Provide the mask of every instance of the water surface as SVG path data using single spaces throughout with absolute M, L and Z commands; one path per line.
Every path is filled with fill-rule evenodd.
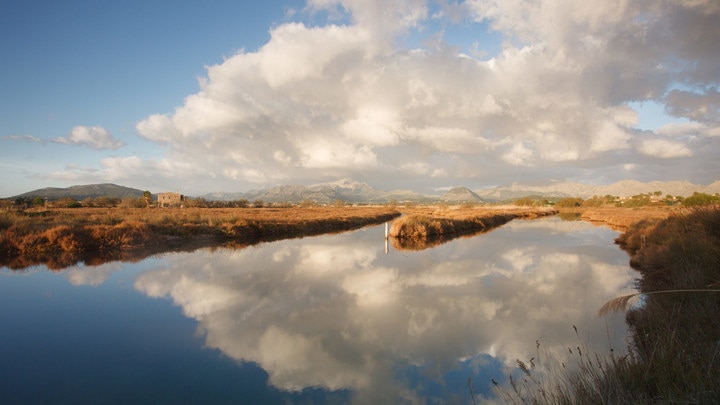
M 21 272 L 0 271 L 0 397 L 3 403 L 418 403 L 469 401 L 468 377 L 480 399 L 493 397 L 492 378 L 502 383 L 516 366 L 516 359 L 526 360 L 537 356 L 536 342 L 559 360 L 566 356 L 567 348 L 582 344 L 601 354 L 624 349 L 626 332 L 623 314 L 599 318 L 596 312 L 607 300 L 630 291 L 636 274 L 628 267 L 628 256 L 612 243 L 618 232 L 583 222 L 565 222 L 556 217 L 530 221 L 516 220 L 487 234 L 455 240 L 423 251 L 398 251 L 384 243 L 384 225 L 346 233 L 267 243 L 239 250 L 215 249 L 169 254 L 135 263 L 111 263 L 96 267 L 80 266 L 53 273 L 41 266 Z

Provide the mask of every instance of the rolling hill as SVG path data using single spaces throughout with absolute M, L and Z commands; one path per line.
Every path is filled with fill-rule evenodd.
M 89 197 L 92 198 L 102 197 L 117 198 L 138 198 L 143 196 L 143 190 L 126 187 L 108 183 L 102 184 L 78 185 L 65 188 L 59 188 L 49 187 L 31 191 L 12 197 L 13 199 L 20 198 L 27 198 L 31 199 L 37 197 L 45 199 L 54 200 L 65 198 L 72 198 L 76 200 L 82 200 Z

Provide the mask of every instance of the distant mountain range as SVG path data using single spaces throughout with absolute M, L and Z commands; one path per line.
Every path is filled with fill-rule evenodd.
M 657 181 L 645 183 L 633 180 L 625 180 L 608 185 L 597 186 L 577 183 L 559 182 L 541 186 L 531 186 L 514 183 L 508 186 L 495 187 L 477 191 L 478 195 L 483 199 L 497 201 L 514 199 L 530 195 L 535 195 L 547 198 L 579 197 L 585 199 L 595 196 L 603 196 L 610 195 L 624 197 L 660 191 L 662 196 L 668 195 L 688 197 L 695 192 L 700 192 L 710 194 L 720 193 L 720 181 L 716 181 L 709 185 L 698 185 L 685 181 L 675 181 L 663 182 Z
M 473 191 L 465 187 L 455 187 L 442 194 L 426 195 L 407 190 L 382 191 L 374 188 L 368 184 L 350 179 L 341 180 L 307 186 L 289 185 L 245 192 L 219 192 L 196 196 L 208 200 L 230 201 L 243 199 L 251 201 L 298 203 L 304 201 L 312 201 L 318 203 L 332 203 L 338 200 L 359 203 L 376 203 L 413 201 L 422 203 L 441 202 L 491 202 L 508 201 L 529 196 L 549 198 L 579 197 L 585 199 L 595 196 L 613 195 L 622 197 L 660 191 L 661 195 L 688 196 L 696 192 L 711 194 L 720 193 L 720 181 L 716 181 L 709 185 L 697 185 L 686 181 L 652 182 L 647 183 L 631 180 L 626 180 L 603 186 L 586 185 L 578 183 L 558 182 L 541 186 L 533 186 L 516 183 Z M 11 198 L 47 198 L 52 200 L 69 197 L 78 200 L 103 196 L 114 198 L 140 198 L 143 194 L 142 190 L 110 184 L 76 185 L 68 188 L 44 188 L 21 194 Z
M 244 199 L 249 201 L 280 202 L 292 202 L 313 201 L 317 203 L 332 203 L 338 200 L 361 203 L 382 203 L 394 200 L 399 201 L 430 201 L 437 200 L 437 196 L 428 197 L 408 190 L 381 191 L 376 189 L 364 182 L 359 182 L 349 179 L 343 179 L 335 181 L 308 186 L 288 185 L 253 191 L 232 193 L 217 192 L 198 196 L 210 200 L 228 201 Z

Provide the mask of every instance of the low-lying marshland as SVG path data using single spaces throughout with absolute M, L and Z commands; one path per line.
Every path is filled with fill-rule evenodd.
M 82 261 L 88 264 L 97 264 L 110 260 L 137 260 L 152 254 L 173 250 L 190 250 L 198 247 L 223 245 L 242 246 L 260 242 L 349 230 L 389 221 L 403 214 L 394 221 L 390 234 L 394 246 L 399 249 L 423 249 L 458 237 L 469 236 L 488 231 L 513 219 L 520 218 L 530 219 L 557 213 L 556 209 L 509 206 L 450 206 L 446 205 L 424 206 L 411 205 L 402 207 L 389 206 L 337 207 L 229 208 L 75 208 L 32 209 L 23 211 L 7 211 L 0 213 L 0 265 L 16 269 L 43 263 L 53 269 L 60 269 Z M 630 210 L 621 208 L 609 209 L 585 209 L 581 211 L 562 210 L 590 221 L 603 221 L 612 225 L 625 224 L 642 218 L 667 216 L 669 211 Z
M 231 209 L 175 208 L 154 209 L 138 208 L 95 208 L 10 211 L 0 214 L 0 265 L 16 269 L 44 263 L 50 268 L 58 269 L 83 261 L 87 263 L 99 263 L 110 260 L 133 260 L 164 251 L 190 249 L 202 246 L 217 246 L 225 244 L 240 246 L 266 241 L 344 231 L 388 221 L 401 214 L 396 210 L 386 207 L 295 207 L 291 208 L 253 208 Z
M 616 242 L 631 255 L 630 263 L 640 274 L 637 294 L 619 297 L 605 305 L 600 311 L 627 310 L 627 321 L 631 331 L 627 355 L 582 353 L 581 347 L 567 349 L 576 356 L 578 369 L 549 370 L 554 377 L 546 380 L 525 362 L 518 360 L 521 379 L 515 379 L 510 390 L 500 390 L 500 397 L 509 403 L 544 403 L 563 404 L 586 403 L 627 403 L 648 404 L 665 403 L 700 404 L 720 402 L 720 291 L 720 206 L 711 206 L 687 210 L 676 210 L 662 218 L 647 218 L 630 225 Z M 634 300 L 635 306 L 627 308 Z

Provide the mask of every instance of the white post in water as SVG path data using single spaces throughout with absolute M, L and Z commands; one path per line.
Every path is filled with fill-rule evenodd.
M 388 224 L 386 221 L 385 226 L 385 252 L 387 255 L 389 251 L 388 240 Z

